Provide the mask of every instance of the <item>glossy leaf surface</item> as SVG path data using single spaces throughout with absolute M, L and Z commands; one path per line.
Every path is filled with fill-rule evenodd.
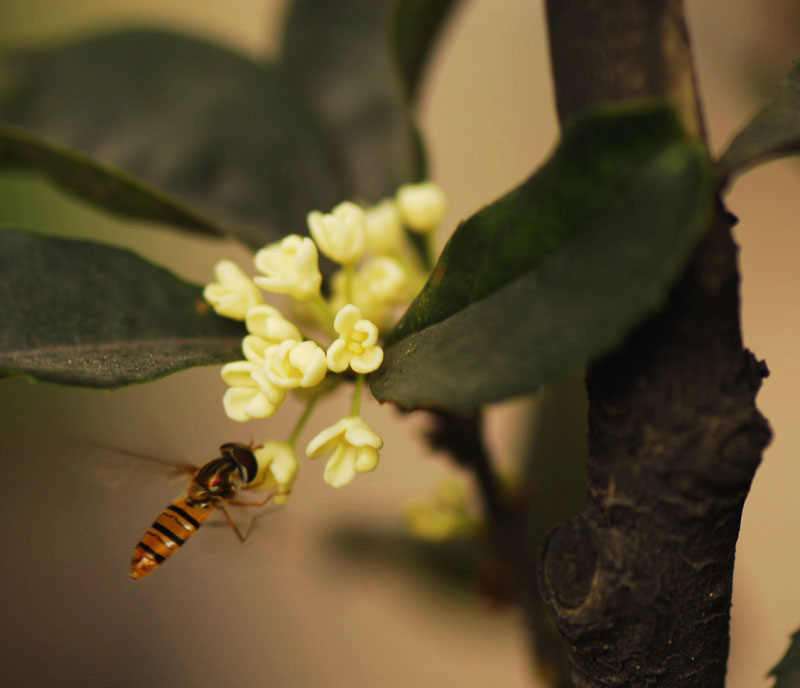
M 672 112 L 663 106 L 600 111 L 585 118 L 569 131 L 548 164 L 519 187 L 462 224 L 447 245 L 429 281 L 389 339 L 384 363 L 371 379 L 372 392 L 381 400 L 393 401 L 405 407 L 436 406 L 462 410 L 533 391 L 613 347 L 636 323 L 659 306 L 709 219 L 712 197 L 709 165 L 704 151 L 686 141 Z
M 775 157 L 800 153 L 800 63 L 799 61 L 781 83 L 776 97 L 764 106 L 735 137 L 717 164 L 717 176 L 724 181 L 733 173 L 738 173 L 754 165 Z
M 35 167 L 79 195 L 110 210 L 150 220 L 211 232 L 228 232 L 257 247 L 291 232 L 303 232 L 308 208 L 330 206 L 342 197 L 341 177 L 326 148 L 317 123 L 279 70 L 199 39 L 175 33 L 153 30 L 129 30 L 88 39 L 55 48 L 7 55 L 1 60 L 0 121 L 25 131 L 4 130 L 0 137 L 1 163 Z
M 42 381 L 93 387 L 114 387 L 148 381 L 192 366 L 219 363 L 240 358 L 243 324 L 216 316 L 202 298 L 201 288 L 186 282 L 130 252 L 93 242 L 51 238 L 17 230 L 0 230 L 0 314 L 0 375 L 23 375 Z

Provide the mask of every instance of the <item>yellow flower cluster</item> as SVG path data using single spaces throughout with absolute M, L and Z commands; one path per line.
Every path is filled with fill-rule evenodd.
M 215 265 L 215 281 L 205 287 L 204 296 L 219 315 L 245 322 L 247 333 L 242 342 L 243 359 L 224 365 L 220 374 L 229 387 L 222 398 L 225 411 L 230 418 L 240 422 L 273 416 L 284 401 L 288 390 L 314 389 L 309 405 L 287 442 L 265 441 L 254 452 L 259 464 L 256 489 L 274 490 L 276 504 L 288 500 L 299 468 L 294 445 L 315 401 L 336 385 L 320 385 L 330 375 L 343 375 L 349 370 L 356 374 L 356 389 L 350 414 L 314 436 L 305 451 L 313 459 L 330 453 L 324 473 L 325 482 L 337 488 L 349 483 L 357 472 L 369 472 L 377 466 L 382 441 L 358 415 L 364 376 L 380 367 L 384 354 L 379 342 L 380 331 L 392 325 L 397 309 L 410 301 L 421 285 L 425 275 L 402 227 L 430 234 L 441 222 L 446 208 L 443 190 L 431 182 L 402 186 L 394 197 L 367 209 L 349 201 L 340 204 L 329 213 L 311 211 L 306 218 L 311 238 L 293 234 L 258 251 L 253 262 L 259 274 L 251 278 L 233 262 L 224 260 Z M 326 347 L 305 334 L 276 308 L 264 302 L 261 290 L 291 296 L 295 310 L 314 330 L 320 330 L 334 339 Z M 342 267 L 331 279 L 331 296 L 326 300 L 321 293 L 322 276 L 319 269 L 319 251 Z

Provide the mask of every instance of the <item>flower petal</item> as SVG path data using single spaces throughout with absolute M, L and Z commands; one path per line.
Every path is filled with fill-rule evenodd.
M 277 405 L 271 403 L 269 399 L 261 392 L 257 390 L 253 390 L 254 393 L 249 401 L 243 405 L 244 412 L 251 418 L 265 418 L 274 414 L 277 409 Z
M 286 390 L 274 384 L 267 376 L 262 368 L 256 368 L 250 372 L 251 378 L 256 384 L 261 392 L 276 408 L 282 403 L 286 395 Z
M 336 488 L 341 487 L 351 482 L 355 475 L 355 466 L 356 452 L 355 448 L 341 446 L 336 450 L 331 458 L 327 461 L 324 473 L 324 481 L 329 485 Z
M 326 353 L 313 341 L 303 341 L 292 347 L 288 354 L 289 362 L 300 374 L 299 385 L 303 387 L 312 387 L 320 383 L 325 376 L 327 371 Z
M 369 373 L 374 371 L 382 364 L 384 353 L 381 347 L 373 346 L 362 354 L 353 356 L 350 360 L 349 365 L 356 373 L 363 374 Z
M 355 469 L 359 472 L 369 472 L 375 469 L 379 462 L 379 452 L 375 449 L 371 447 L 362 447 L 357 449 L 357 457 L 355 463 Z
M 244 408 L 252 399 L 254 395 L 260 394 L 259 389 L 251 389 L 240 387 L 232 387 L 227 390 L 223 396 L 223 406 L 226 413 L 230 419 L 240 422 L 249 421 L 251 417 Z
M 247 361 L 259 365 L 263 365 L 265 358 L 265 352 L 272 344 L 266 341 L 259 336 L 253 335 L 246 335 L 242 342 L 242 349 Z
M 347 304 L 340 309 L 335 318 L 334 323 L 334 329 L 341 335 L 345 336 L 350 333 L 356 325 L 362 318 L 361 311 L 354 304 Z
M 340 436 L 343 436 L 348 426 L 346 422 L 349 418 L 343 418 L 333 425 L 325 428 L 316 435 L 308 444 L 305 451 L 308 457 L 313 459 L 318 458 L 333 450 L 340 440 Z
M 353 331 L 361 333 L 366 337 L 361 341 L 361 345 L 366 349 L 374 346 L 378 340 L 379 331 L 376 325 L 367 319 L 361 319 L 353 326 Z
M 328 368 L 334 372 L 342 372 L 349 366 L 352 353 L 347 349 L 345 340 L 339 338 L 330 345 L 327 351 L 326 357 Z
M 220 376 L 229 386 L 236 387 L 255 387 L 256 385 L 251 377 L 250 373 L 258 367 L 249 361 L 236 361 L 224 365 L 220 372 Z
M 344 438 L 350 445 L 357 447 L 371 447 L 375 449 L 380 449 L 383 445 L 383 441 L 377 434 L 372 431 L 362 419 L 358 418 L 353 418 L 360 422 L 349 425 L 345 431 Z
M 215 277 L 217 281 L 206 286 L 203 293 L 205 299 L 213 306 L 215 311 L 220 315 L 238 320 L 244 320 L 247 310 L 251 307 L 262 302 L 262 297 L 255 284 L 239 267 L 236 263 L 228 260 L 218 261 L 214 269 Z

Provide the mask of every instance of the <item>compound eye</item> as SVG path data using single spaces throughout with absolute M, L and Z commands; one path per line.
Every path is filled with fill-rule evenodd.
M 252 450 L 248 447 L 241 445 L 234 445 L 229 449 L 230 454 L 238 464 L 240 477 L 244 483 L 250 483 L 255 477 L 258 471 L 258 465 Z

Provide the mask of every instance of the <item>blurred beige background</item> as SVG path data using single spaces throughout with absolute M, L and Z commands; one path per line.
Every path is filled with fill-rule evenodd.
M 0 683 L 4 686 L 292 686 L 503 686 L 507 688 L 537 685 L 515 613 L 490 609 L 479 598 L 445 594 L 411 571 L 332 557 L 323 537 L 330 526 L 345 518 L 393 527 L 406 496 L 423 493 L 450 468 L 442 458 L 430 457 L 420 437 L 421 419 L 368 403 L 363 414 L 387 439 L 379 470 L 336 492 L 321 483 L 322 464 L 306 461 L 289 509 L 260 520 L 252 538 L 241 547 L 225 528 L 207 528 L 150 579 L 134 584 L 126 578 L 130 552 L 143 531 L 174 495 L 174 488 L 156 483 L 135 493 L 105 491 L 73 466 L 78 452 L 69 438 L 93 439 L 148 453 L 197 461 L 210 458 L 221 441 L 282 436 L 297 412 L 289 407 L 267 422 L 239 425 L 224 417 L 217 368 L 190 370 L 150 385 L 109 392 L 69 390 L 12 379 L 0 382 L 0 479 L 5 486 L 0 512 L 5 529 L 0 560 Z M 797 552 L 800 425 L 797 420 L 800 379 L 798 296 L 800 292 L 800 166 L 793 161 L 765 165 L 737 182 L 727 201 L 739 218 L 745 341 L 772 369 L 758 402 L 776 431 L 746 508 L 737 561 L 729 687 L 748 688 L 770 685 L 763 675 L 785 650 L 789 634 L 800 625 L 800 579 Z M 521 180 L 545 157 L 557 138 L 541 3 L 518 0 L 467 0 L 435 58 L 422 102 L 422 126 L 430 146 L 433 174 L 451 196 L 448 233 L 455 223 Z M 755 106 L 755 78 L 776 78 L 800 52 L 797 16 L 790 3 L 755 0 L 694 0 L 687 2 L 712 146 L 718 152 Z M 0 42 L 25 43 L 128 23 L 162 22 L 239 46 L 255 54 L 275 51 L 274 31 L 283 3 L 263 0 L 103 0 L 0 0 Z M 231 244 L 194 240 L 152 227 L 121 222 L 64 199 L 37 180 L 4 173 L 0 175 L 0 223 L 54 227 L 52 231 L 90 236 L 115 231 L 115 240 L 199 283 L 207 280 L 218 257 L 248 258 Z M 500 455 L 514 456 L 519 402 L 492 409 L 491 442 Z M 341 413 L 334 402 L 318 411 L 305 438 Z

